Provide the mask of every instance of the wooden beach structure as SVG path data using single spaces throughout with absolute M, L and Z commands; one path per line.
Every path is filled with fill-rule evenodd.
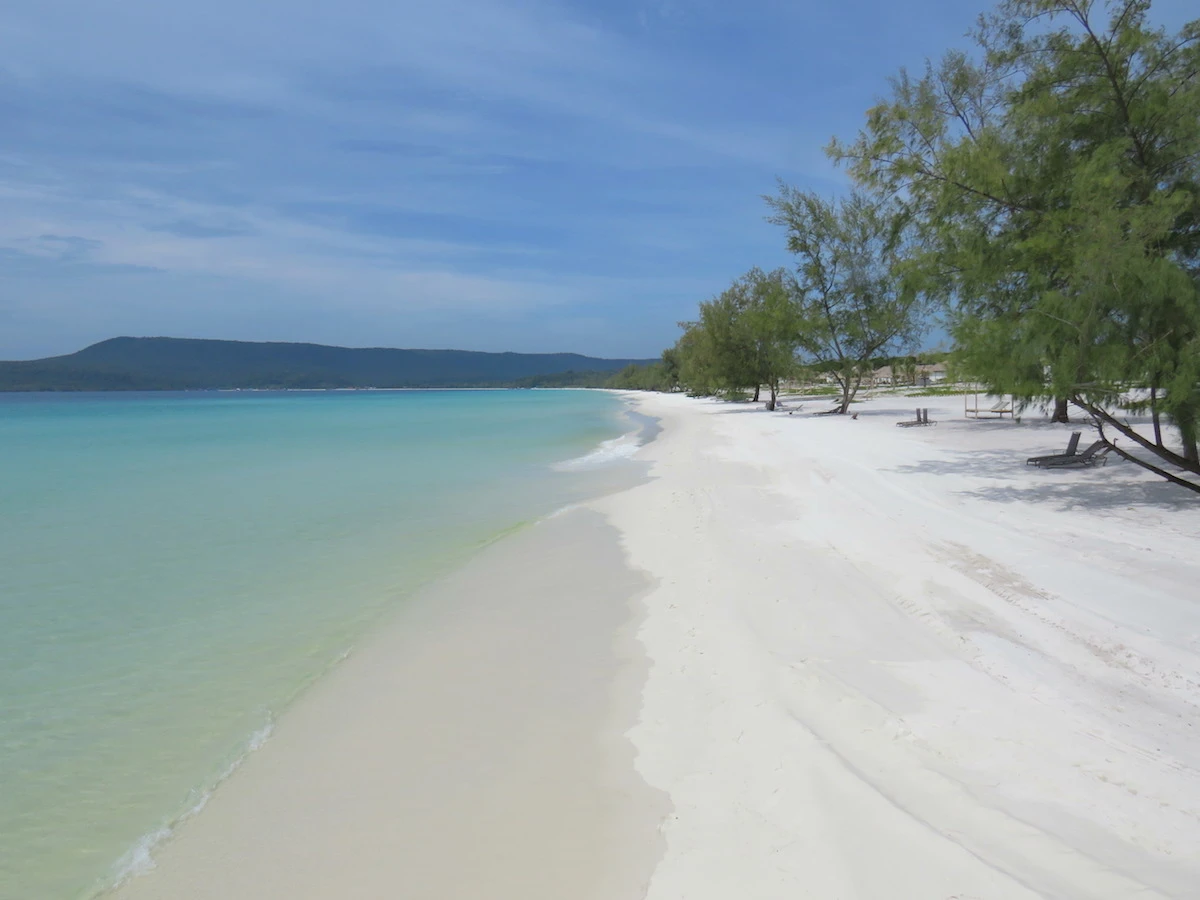
M 963 394 L 964 406 L 964 415 L 968 418 L 1002 418 L 1006 415 L 1014 418 L 1014 398 L 1010 395 L 990 395 L 978 385 L 973 385 Z M 994 397 L 996 402 L 991 405 L 987 405 Z

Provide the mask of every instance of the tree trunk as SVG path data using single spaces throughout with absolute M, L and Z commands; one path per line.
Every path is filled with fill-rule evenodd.
M 773 383 L 769 384 L 770 396 L 766 407 L 768 411 L 773 411 L 776 409 L 777 401 L 777 386 Z
M 1098 420 L 1102 424 L 1108 425 L 1137 445 L 1150 452 L 1155 456 L 1171 464 L 1194 474 L 1200 475 L 1200 461 L 1196 457 L 1196 418 L 1194 414 L 1190 417 L 1190 425 L 1180 421 L 1180 416 L 1176 414 L 1175 421 L 1183 439 L 1185 455 L 1178 454 L 1166 446 L 1157 446 L 1149 439 L 1141 435 L 1132 427 L 1118 420 L 1112 413 L 1082 397 L 1075 396 L 1071 401 Z M 1188 457 L 1189 451 L 1193 456 Z
M 1198 447 L 1198 437 L 1197 418 L 1191 409 L 1186 414 L 1182 412 L 1176 413 L 1175 418 L 1176 424 L 1179 430 L 1183 448 L 1183 458 L 1195 468 L 1200 464 L 1200 447 Z
M 1150 395 L 1152 416 L 1155 442 L 1160 448 L 1163 445 L 1162 440 L 1160 416 L 1157 403 L 1157 388 L 1152 386 Z
M 1051 421 L 1053 423 L 1070 423 L 1068 405 L 1069 401 L 1067 397 L 1060 396 L 1055 398 L 1055 406 Z
M 759 402 L 761 385 L 756 384 L 754 389 L 754 393 L 753 397 L 752 402 L 756 403 Z
M 861 375 L 856 378 L 848 375 L 843 382 L 843 396 L 839 410 L 839 414 L 847 414 L 853 398 L 861 384 Z
M 1164 478 L 1170 482 L 1200 494 L 1200 484 L 1181 478 L 1158 467 L 1122 449 L 1113 442 L 1108 442 L 1103 433 L 1103 424 L 1100 428 L 1101 436 L 1117 455 Z

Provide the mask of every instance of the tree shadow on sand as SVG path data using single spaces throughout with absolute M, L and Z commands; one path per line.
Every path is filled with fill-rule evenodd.
M 713 413 L 719 415 L 736 415 L 749 414 L 778 415 L 780 411 L 778 410 L 774 412 L 768 411 L 762 403 L 753 403 L 748 402 L 740 404 L 729 404 Z
M 858 410 L 851 406 L 851 413 L 857 413 L 860 418 L 868 419 L 879 418 L 889 418 L 894 419 L 898 422 L 903 421 L 911 421 L 915 419 L 917 405 L 909 407 L 881 408 Z M 930 408 L 930 417 L 936 423 L 938 413 L 937 408 Z
M 810 401 L 780 405 L 773 411 L 767 410 L 763 402 L 754 403 L 747 401 L 743 403 L 730 403 L 715 411 L 714 415 L 735 415 L 756 413 L 764 415 L 777 416 L 786 416 L 793 413 L 795 417 L 810 417 L 820 414 L 828 415 L 828 411 L 832 404 L 822 403 L 814 403 Z M 851 415 L 847 414 L 844 418 L 849 419 Z
M 1010 451 L 980 451 L 942 460 L 928 460 L 919 464 L 901 466 L 887 470 L 902 475 L 953 475 L 988 478 L 997 483 L 968 490 L 953 491 L 954 495 L 995 503 L 1048 505 L 1063 511 L 1108 510 L 1139 507 L 1172 510 L 1196 509 L 1200 501 L 1195 495 L 1167 482 L 1133 480 L 1127 476 L 1139 471 L 1131 464 L 1117 459 L 1097 468 L 1043 470 L 1025 466 L 1023 457 Z

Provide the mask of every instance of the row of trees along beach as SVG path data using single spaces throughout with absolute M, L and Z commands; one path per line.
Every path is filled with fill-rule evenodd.
M 852 190 L 833 199 L 781 183 L 767 201 L 770 221 L 782 227 L 795 265 L 770 271 L 752 269 L 706 303 L 659 364 L 625 371 L 613 384 L 624 387 L 740 395 L 766 387 L 772 409 L 783 381 L 822 375 L 836 385 L 842 414 L 880 360 L 911 352 L 934 327 L 943 327 L 953 341 L 950 366 L 994 393 L 1011 394 L 1024 405 L 1045 403 L 1056 421 L 1067 421 L 1071 403 L 1090 417 L 1119 455 L 1195 491 L 1200 489 L 1182 474 L 1200 474 L 1200 19 L 1174 32 L 1153 25 L 1150 0 L 1007 0 L 978 21 L 971 51 L 953 50 L 918 74 L 901 70 L 855 137 L 831 141 L 826 153 L 851 176 Z M 1153 427 L 1144 434 L 1128 423 L 1129 414 L 1148 416 Z

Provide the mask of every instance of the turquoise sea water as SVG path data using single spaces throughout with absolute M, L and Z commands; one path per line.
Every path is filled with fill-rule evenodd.
M 632 428 L 616 397 L 592 392 L 453 392 L 0 395 L 0 898 L 89 898 L 144 861 L 147 848 L 190 809 L 269 731 L 272 720 L 304 687 L 341 657 L 360 634 L 417 587 L 506 530 L 543 515 L 589 490 L 573 460 Z

